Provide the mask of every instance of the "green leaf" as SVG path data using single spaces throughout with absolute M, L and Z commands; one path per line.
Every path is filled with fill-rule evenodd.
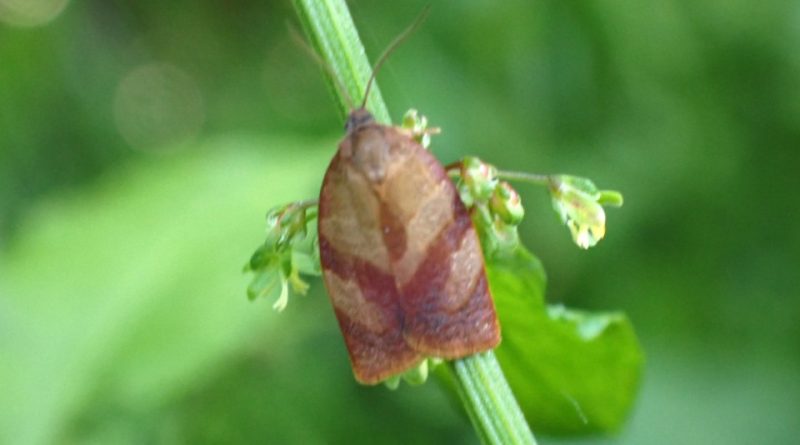
M 492 258 L 487 265 L 487 272 L 503 331 L 503 340 L 496 353 L 515 395 L 533 429 L 551 434 L 576 434 L 616 431 L 622 424 L 630 410 L 638 389 L 643 359 L 641 348 L 630 323 L 624 314 L 616 312 L 593 313 L 569 310 L 561 306 L 547 307 L 544 302 L 545 274 L 538 259 L 520 246 L 514 251 Z

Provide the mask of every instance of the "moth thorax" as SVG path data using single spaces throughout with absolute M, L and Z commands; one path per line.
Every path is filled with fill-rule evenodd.
M 349 134 L 351 146 L 351 162 L 371 183 L 381 183 L 386 176 L 391 160 L 391 145 L 387 140 L 380 126 L 362 126 Z

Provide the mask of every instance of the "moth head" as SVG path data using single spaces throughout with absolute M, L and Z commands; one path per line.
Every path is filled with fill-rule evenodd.
M 363 107 L 354 110 L 350 113 L 346 122 L 345 127 L 346 132 L 350 133 L 354 130 L 360 127 L 374 122 L 374 118 L 372 114 Z

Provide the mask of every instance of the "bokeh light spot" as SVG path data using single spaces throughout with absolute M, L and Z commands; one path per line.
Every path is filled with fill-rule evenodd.
M 0 0 L 0 21 L 13 26 L 28 27 L 42 26 L 50 22 L 63 12 L 67 5 L 69 0 Z
M 118 85 L 114 100 L 114 116 L 118 130 L 127 143 L 136 150 L 161 151 L 179 148 L 196 137 L 202 126 L 205 114 L 201 91 L 192 78 L 183 71 L 171 65 L 162 63 L 154 63 L 138 67 L 127 74 Z

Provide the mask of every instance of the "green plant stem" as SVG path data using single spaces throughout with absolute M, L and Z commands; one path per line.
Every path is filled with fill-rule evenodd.
M 369 62 L 346 4 L 343 0 L 294 0 L 294 5 L 305 33 L 312 45 L 329 69 L 325 71 L 326 78 L 333 92 L 343 118 L 347 117 L 353 105 L 360 103 L 373 69 Z M 391 121 L 388 111 L 376 82 L 372 87 L 366 108 L 371 112 L 377 121 L 389 125 Z
M 497 170 L 497 178 L 506 180 L 524 182 L 536 185 L 552 186 L 552 179 L 550 175 L 538 174 L 523 172 L 501 170 Z M 462 164 L 461 160 L 444 166 L 450 176 L 455 177 L 459 177 L 461 173 Z
M 507 180 L 525 182 L 538 185 L 544 185 L 549 186 L 551 183 L 551 179 L 549 175 L 537 174 L 521 172 L 498 170 L 497 175 L 498 178 Z
M 346 4 L 343 0 L 294 0 L 294 5 L 305 33 L 322 59 L 329 67 L 325 72 L 343 116 L 349 113 L 349 106 L 361 99 L 372 70 Z M 454 361 L 450 365 L 455 384 L 467 412 L 481 440 L 487 444 L 536 444 L 535 440 L 513 395 L 493 352 L 489 351 Z M 378 121 L 387 124 L 391 123 L 388 111 L 377 86 L 374 84 L 366 106 Z M 336 76 L 338 80 L 329 77 Z
M 520 444 L 535 445 L 536 441 L 508 384 L 497 360 L 492 350 L 450 362 L 450 368 L 455 377 L 454 382 L 460 397 L 471 420 L 483 442 L 487 444 Z

